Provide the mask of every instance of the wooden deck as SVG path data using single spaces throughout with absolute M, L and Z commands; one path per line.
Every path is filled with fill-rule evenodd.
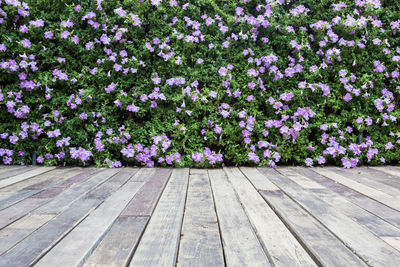
M 0 266 L 122 266 L 252 266 L 400 266 L 400 167 L 361 168 L 348 170 L 333 167 L 317 168 L 282 167 L 275 170 L 267 168 L 230 168 L 206 170 L 195 169 L 131 168 L 115 169 L 0 166 Z

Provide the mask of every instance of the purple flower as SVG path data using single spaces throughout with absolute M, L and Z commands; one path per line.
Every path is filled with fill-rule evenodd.
M 218 72 L 219 72 L 219 76 L 224 77 L 227 75 L 227 71 L 228 71 L 225 67 L 221 67 Z
M 4 44 L 0 43 L 0 51 L 6 51 L 7 49 L 7 48 Z
M 393 144 L 390 142 L 389 142 L 385 145 L 385 149 L 389 150 L 393 148 Z
M 313 160 L 310 158 L 306 158 L 305 161 L 306 166 L 311 167 L 313 166 Z
M 126 15 L 126 11 L 123 10 L 122 7 L 118 7 L 120 8 L 114 9 L 114 13 L 115 13 L 121 17 L 125 17 Z
M 343 97 L 344 101 L 349 102 L 352 98 L 351 94 L 348 93 L 344 96 Z
M 325 157 L 321 156 L 317 158 L 318 164 L 321 165 L 326 163 Z
M 53 33 L 52 31 L 47 31 L 44 33 L 44 37 L 47 39 L 52 39 L 54 34 Z
M 79 44 L 79 37 L 76 35 L 75 35 L 71 38 L 71 42 L 76 43 L 74 44 Z
M 67 39 L 70 34 L 70 32 L 68 31 L 63 31 L 60 36 L 61 39 Z
M 197 152 L 193 154 L 192 157 L 193 161 L 197 162 L 201 162 L 203 159 L 203 153 L 201 153 Z
M 85 44 L 85 48 L 86 50 L 90 50 L 93 49 L 93 42 L 89 42 Z
M 36 158 L 36 162 L 40 164 L 41 164 L 45 161 L 44 160 L 43 156 L 39 156 Z
M 31 42 L 27 39 L 23 39 L 21 42 L 24 48 L 30 48 L 31 46 Z

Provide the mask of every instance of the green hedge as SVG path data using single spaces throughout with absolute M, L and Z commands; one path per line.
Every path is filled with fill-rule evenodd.
M 168 0 L 81 1 L 41 0 L 32 1 L 0 0 L 0 154 L 4 164 L 29 164 L 34 160 L 41 164 L 105 165 L 115 167 L 123 165 L 174 166 L 268 165 L 274 168 L 278 163 L 307 165 L 332 164 L 353 167 L 362 164 L 398 163 L 400 140 L 399 119 L 400 2 L 388 0 L 325 1 L 197 0 L 187 2 Z

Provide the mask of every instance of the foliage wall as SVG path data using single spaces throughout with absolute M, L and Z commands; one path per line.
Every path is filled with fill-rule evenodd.
M 330 164 L 351 167 L 363 164 L 399 163 L 400 153 L 399 103 L 400 83 L 400 2 L 391 0 L 320 1 L 250 0 L 135 0 L 105 1 L 37 0 L 33 1 L 0 0 L 0 157 L 4 164 L 29 164 L 34 160 L 40 164 L 101 165 L 116 167 L 128 165 L 208 167 L 226 165 L 260 165 L 297 164 L 311 166 Z

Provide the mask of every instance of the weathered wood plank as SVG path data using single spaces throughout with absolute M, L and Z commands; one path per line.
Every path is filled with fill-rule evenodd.
M 107 181 L 88 193 L 86 196 L 88 198 L 96 198 L 100 200 L 104 200 L 109 196 L 110 192 L 114 192 L 129 180 L 137 176 L 135 175 L 139 170 L 139 168 L 124 168 L 119 171 L 120 172 L 115 175 Z M 136 193 L 135 196 L 137 195 Z
M 177 255 L 184 209 L 189 173 L 189 169 L 174 169 L 167 185 L 157 205 L 146 229 L 133 256 L 130 266 L 175 266 Z
M 255 168 L 245 167 L 241 167 L 240 169 L 243 173 L 250 181 L 256 189 L 261 190 L 279 190 L 279 188 L 269 180 Z
M 51 184 L 51 186 L 46 186 L 42 192 L 33 196 L 35 198 L 53 198 L 72 186 L 83 182 L 89 179 L 93 174 L 98 173 L 98 171 L 94 169 L 90 169 L 86 171 L 81 172 L 80 170 L 78 174 L 71 176 L 70 174 L 70 170 L 66 169 L 67 173 L 65 173 L 61 174 L 65 177 L 55 183 Z M 63 179 L 66 177 L 68 177 L 68 179 Z
M 300 174 L 294 170 L 286 167 L 278 167 L 276 170 L 281 173 L 284 172 L 284 176 L 294 182 L 300 185 L 302 188 L 307 189 L 321 189 L 325 188 L 321 185 L 312 180 L 308 179 Z
M 396 250 L 385 242 L 367 230 L 367 229 L 341 213 L 336 211 L 334 206 L 324 202 L 312 193 L 306 191 L 287 178 L 275 171 L 270 169 L 262 168 L 261 171 L 269 179 L 283 190 L 294 199 L 305 209 L 310 213 L 326 227 L 334 233 L 347 246 L 351 248 L 365 261 L 372 265 L 392 266 L 400 262 L 400 252 Z
M 57 167 L 42 167 L 34 169 L 33 169 L 15 176 L 10 177 L 2 180 L 0 180 L 0 188 L 2 188 L 28 179 L 32 178 L 36 176 L 47 172 L 56 168 Z
M 113 267 L 128 266 L 130 258 L 137 245 L 149 219 L 148 216 L 141 217 L 133 216 L 119 216 L 109 231 L 95 250 L 88 259 L 83 266 L 88 267 Z
M 203 175 L 204 173 L 204 169 L 202 169 L 190 168 L 190 175 L 198 174 Z
M 227 266 L 271 266 L 269 261 L 243 209 L 235 194 L 234 190 L 227 179 L 226 175 L 222 169 L 214 169 L 212 170 L 208 170 L 215 202 L 216 210 L 218 216 L 226 262 Z
M 102 200 L 98 198 L 89 198 L 84 193 L 81 198 L 75 201 L 60 214 L 52 220 L 34 232 L 19 243 L 12 249 L 5 254 L 3 263 L 8 261 L 15 262 L 15 265 L 6 265 L 9 266 L 24 266 L 32 264 L 36 262 L 60 240 L 66 235 L 77 225 L 98 205 L 102 203 Z M 118 180 L 121 184 L 125 181 L 117 176 L 121 175 L 119 173 L 106 181 L 111 183 Z M 114 191 L 115 187 L 107 187 Z M 94 177 L 101 178 L 101 176 L 94 175 Z
M 363 172 L 363 168 L 351 169 L 346 169 L 331 167 L 327 167 L 328 170 L 332 171 L 352 180 L 365 185 L 386 193 L 387 194 L 393 197 L 397 197 L 400 196 L 400 190 L 395 188 L 391 185 L 386 185 L 385 183 L 381 183 L 379 180 L 379 175 L 373 175 L 368 172 L 364 171 Z M 400 187 L 400 182 L 399 185 Z
M 71 230 L 76 225 L 82 220 L 99 204 L 99 200 L 95 199 L 80 199 L 75 202 L 67 209 L 62 213 L 24 239 L 6 253 L 0 257 L 0 266 L 15 267 L 26 266 L 34 264 L 37 260 L 49 250 Z
M 400 211 L 400 198 L 396 198 L 391 196 L 390 195 L 378 190 L 357 182 L 331 171 L 324 168 L 313 168 L 313 172 L 314 171 L 321 175 L 333 180 L 369 197 L 390 207 L 399 211 Z
M 269 204 L 291 230 L 308 250 L 317 262 L 319 262 L 321 266 L 333 267 L 342 266 L 367 266 L 359 257 L 354 254 L 339 240 L 313 217 L 301 208 L 301 207 L 288 197 L 281 191 L 273 190 L 274 191 L 265 190 L 261 190 L 260 193 Z
M 74 201 L 84 195 L 88 192 L 94 189 L 98 186 L 102 184 L 120 171 L 117 169 L 107 169 L 103 171 L 92 176 L 80 183 L 75 184 L 55 197 L 51 199 L 44 205 L 35 210 L 35 213 L 40 214 L 52 214 L 60 212 L 67 207 Z
M 61 181 L 68 179 L 75 174 L 79 173 L 79 169 L 75 171 L 74 169 L 68 170 L 70 171 L 65 170 L 61 170 L 55 169 L 42 175 L 46 176 L 54 182 L 46 184 L 41 188 L 33 189 L 22 189 L 18 191 L 8 191 L 9 195 L 6 197 L 0 199 L 0 210 L 10 206 L 14 204 L 31 196 L 35 196 L 33 197 L 36 198 L 40 195 L 39 192 L 41 192 L 50 186 L 57 182 L 57 186 L 62 176 Z M 17 184 L 23 184 L 23 182 Z M 6 187 L 5 189 L 10 188 Z
M 147 182 L 151 176 L 153 176 L 156 171 L 157 168 L 132 168 L 135 169 L 140 169 L 140 172 L 132 178 L 133 181 L 140 182 Z
M 0 200 L 0 210 L 2 210 L 18 202 L 35 194 L 41 191 L 39 190 L 21 190 L 23 191 L 15 192 L 10 192 L 10 194 Z
M 54 198 L 39 198 L 29 197 L 7 208 L 0 211 L 0 229 L 24 216 L 28 213 L 33 211 L 37 214 L 56 214 L 60 212 L 81 196 L 95 187 L 108 179 L 119 170 L 109 169 L 92 177 L 87 181 L 81 184 L 75 185 L 65 191 Z
M 340 212 L 362 225 L 366 227 L 369 231 L 380 237 L 389 236 L 396 236 L 400 237 L 400 229 L 390 224 L 376 216 L 349 201 L 343 197 L 327 188 L 321 185 L 322 189 L 310 189 L 307 191 L 316 195 L 322 200 L 327 203 L 334 206 L 335 210 Z M 295 168 L 279 168 L 278 171 L 282 174 L 286 176 L 287 173 L 291 173 L 297 169 Z M 314 181 L 304 176 L 303 175 L 303 179 L 299 180 L 300 184 L 301 187 L 301 181 L 309 180 Z
M 33 179 L 28 179 L 18 183 L 8 186 L 4 188 L 0 189 L 0 192 L 14 192 L 22 190 L 34 190 L 47 188 L 47 187 L 63 180 L 63 179 L 67 179 L 73 176 L 78 174 L 83 171 L 83 169 L 74 167 L 75 168 L 58 168 L 37 176 Z
M 4 209 L 0 211 L 0 229 L 2 229 L 8 225 L 19 219 L 27 214 L 34 209 L 44 204 L 49 201 L 46 199 L 33 199 L 29 198 L 17 203 L 16 204 Z
M 77 226 L 34 265 L 39 267 L 56 266 L 61 262 L 63 266 L 78 266 L 82 265 L 89 255 L 96 247 L 123 209 L 140 188 L 143 184 L 143 182 L 128 182 L 120 188 L 108 198 L 95 210 Z
M 229 180 L 233 186 L 244 209 L 260 240 L 270 256 L 272 261 L 275 266 L 317 266 L 311 258 L 296 239 L 290 232 L 279 218 L 258 193 L 257 191 L 241 172 L 238 168 L 224 168 L 225 171 Z
M 400 178 L 400 168 L 396 167 L 385 166 L 383 167 L 370 167 L 372 168 L 386 173 Z
M 31 166 L 17 166 L 13 167 L 9 166 L 2 169 L 0 169 L 0 180 L 3 180 L 10 177 L 18 175 L 31 170 L 38 168 L 39 167 Z
M 395 189 L 400 190 L 400 176 L 396 176 L 382 171 L 381 170 L 380 168 L 362 167 L 358 167 L 356 170 L 365 178 L 371 180 L 384 184 L 390 187 Z
M 345 198 L 349 201 L 375 215 L 400 229 L 400 214 L 398 211 L 391 208 L 370 198 L 343 185 L 325 177 L 318 174 L 310 169 L 303 168 L 297 167 L 296 171 L 309 178 L 319 183 L 332 191 Z
M 400 237 L 396 236 L 395 237 L 387 236 L 386 237 L 382 237 L 383 240 L 399 251 L 400 251 Z
M 56 215 L 28 215 L 14 223 L 10 225 L 1 231 L 0 232 L 0 255 L 4 254 L 8 250 L 24 238 L 30 234 L 35 230 L 53 218 Z
M 195 174 L 190 174 L 189 179 L 189 184 L 181 235 L 177 265 L 178 267 L 191 266 L 216 266 L 224 266 L 224 259 L 217 218 L 214 207 L 214 203 L 207 170 L 196 170 Z
M 122 215 L 137 216 L 149 216 L 151 215 L 164 187 L 168 180 L 172 172 L 172 169 L 160 168 L 156 168 L 155 171 L 152 169 L 143 169 L 141 176 L 147 177 L 147 181 L 137 194 L 134 197 L 122 213 Z

